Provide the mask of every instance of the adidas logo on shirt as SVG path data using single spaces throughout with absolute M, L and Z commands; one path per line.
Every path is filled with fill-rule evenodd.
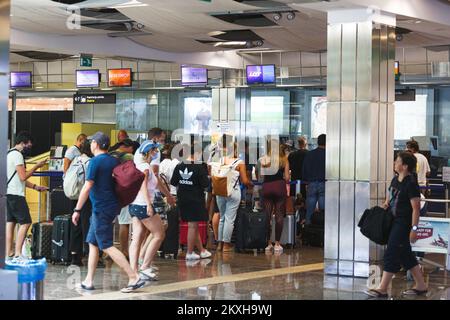
M 193 182 L 191 181 L 189 181 L 193 174 L 193 172 L 188 172 L 188 170 L 189 169 L 185 168 L 184 172 L 180 170 L 179 169 L 179 173 L 183 180 L 180 180 L 179 182 L 180 184 L 189 185 L 193 185 Z

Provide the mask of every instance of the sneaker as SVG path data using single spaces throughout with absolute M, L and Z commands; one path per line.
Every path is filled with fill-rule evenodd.
M 209 252 L 209 251 L 205 249 L 205 250 L 200 253 L 200 258 L 203 259 L 208 258 L 212 256 L 211 252 Z
M 273 245 L 271 244 L 269 245 L 265 248 L 265 251 L 269 252 L 267 251 L 272 251 L 273 247 Z
M 144 281 L 156 281 L 158 280 L 158 276 L 153 272 L 152 272 L 151 268 L 148 269 L 139 271 L 139 273 L 141 277 Z
M 278 253 L 282 253 L 283 251 L 283 247 L 279 245 L 276 245 L 274 248 L 274 252 Z
M 152 273 L 156 273 L 159 272 L 159 268 L 156 266 L 150 266 L 149 271 L 150 269 Z
M 199 260 L 200 258 L 200 256 L 194 252 L 190 253 L 191 254 L 187 253 L 186 256 L 186 260 Z

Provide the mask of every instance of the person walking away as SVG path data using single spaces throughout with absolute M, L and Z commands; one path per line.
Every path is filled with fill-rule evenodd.
M 21 254 L 24 241 L 32 222 L 27 202 L 25 196 L 25 188 L 29 188 L 40 192 L 48 190 L 48 187 L 38 186 L 28 181 L 33 174 L 35 172 L 46 164 L 47 160 L 39 161 L 31 170 L 27 171 L 23 153 L 25 153 L 31 150 L 33 143 L 31 135 L 27 132 L 23 131 L 16 136 L 14 148 L 9 150 L 7 156 L 7 192 L 6 196 L 7 200 L 6 248 L 6 253 L 7 259 L 17 258 L 15 259 L 23 258 Z M 14 251 L 12 247 L 16 225 L 19 224 Z
M 416 258 L 411 249 L 411 243 L 416 243 L 420 212 L 420 190 L 416 179 L 413 174 L 417 164 L 417 160 L 413 154 L 409 152 L 400 152 L 397 157 L 394 164 L 395 170 L 398 175 L 393 178 L 390 185 L 388 195 L 383 207 L 390 210 L 394 216 L 394 220 L 392 225 L 386 250 L 384 256 L 384 269 L 381 282 L 378 288 L 365 291 L 369 296 L 380 298 L 388 298 L 388 288 L 395 273 L 399 272 L 402 266 L 405 270 L 410 271 L 415 281 L 415 287 L 411 289 L 404 291 L 402 295 L 425 295 L 428 291 L 421 270 Z
M 303 179 L 307 185 L 307 195 L 306 202 L 307 206 L 306 225 L 311 224 L 312 216 L 318 204 L 320 210 L 325 210 L 325 177 L 326 137 L 325 133 L 318 136 L 318 146 L 315 150 L 308 152 L 305 157 L 302 172 Z
M 73 223 L 77 225 L 79 223 L 80 213 L 89 196 L 92 204 L 92 211 L 91 222 L 87 238 L 89 245 L 88 273 L 85 279 L 79 286 L 83 290 L 95 290 L 94 283 L 94 277 L 99 257 L 99 249 L 108 254 L 117 265 L 126 272 L 129 280 L 127 286 L 120 291 L 125 293 L 134 291 L 144 286 L 146 282 L 139 277 L 138 273 L 132 269 L 126 258 L 121 251 L 115 248 L 113 244 L 113 222 L 120 211 L 118 200 L 114 188 L 115 184 L 113 178 L 113 169 L 119 164 L 119 160 L 109 155 L 107 151 L 110 145 L 110 138 L 101 132 L 97 132 L 92 138 L 91 147 L 91 151 L 94 156 L 89 163 L 86 182 L 82 190 L 76 207 L 72 216 Z
M 138 264 L 139 260 L 139 252 L 148 230 L 152 237 L 147 246 L 142 249 L 145 251 L 143 262 L 141 266 L 140 274 L 143 279 L 150 281 L 157 280 L 156 269 L 152 267 L 152 262 L 156 253 L 165 237 L 164 225 L 158 213 L 153 210 L 153 203 L 155 195 L 155 191 L 158 185 L 158 180 L 155 175 L 150 166 L 150 162 L 157 157 L 159 144 L 147 140 L 141 146 L 138 151 L 142 156 L 142 161 L 136 163 L 136 168 L 145 173 L 145 178 L 141 188 L 135 200 L 130 204 L 129 209 L 133 222 L 133 238 L 130 247 L 130 263 L 133 270 L 139 270 Z
M 181 163 L 176 166 L 170 184 L 177 187 L 177 204 L 180 211 L 181 219 L 188 222 L 187 252 L 186 256 L 186 260 L 196 260 L 210 257 L 211 253 L 203 247 L 201 238 L 198 227 L 198 222 L 207 221 L 208 219 L 205 201 L 205 190 L 209 184 L 207 164 L 201 163 L 202 154 L 196 152 L 193 143 L 190 145 L 186 145 L 183 151 L 191 155 L 185 160 L 189 163 Z M 195 247 L 197 247 L 199 254 L 194 252 Z
M 275 253 L 282 253 L 283 249 L 280 243 L 284 222 L 284 217 L 286 213 L 286 202 L 288 195 L 286 185 L 289 183 L 290 171 L 288 158 L 282 145 L 279 146 L 278 150 L 274 150 L 273 147 L 278 141 L 272 139 L 267 141 L 267 154 L 260 159 L 261 165 L 261 172 L 260 174 L 263 180 L 262 192 L 264 209 L 268 217 L 269 224 L 268 227 L 268 245 L 265 250 L 270 253 L 273 248 Z M 274 247 L 271 241 L 271 228 L 275 227 L 275 245 Z M 271 226 L 272 218 L 273 214 L 275 217 L 275 226 Z
M 222 152 L 220 160 L 221 164 L 225 166 L 229 166 L 233 173 L 233 177 L 235 181 L 231 196 L 227 196 L 229 197 L 216 195 L 216 199 L 220 214 L 220 218 L 218 234 L 219 243 L 217 249 L 219 251 L 228 252 L 232 251 L 231 239 L 234 227 L 234 224 L 241 199 L 241 193 L 239 181 L 247 187 L 251 187 L 252 183 L 248 178 L 245 163 L 237 157 L 237 147 L 233 140 L 232 136 L 224 134 L 221 140 Z

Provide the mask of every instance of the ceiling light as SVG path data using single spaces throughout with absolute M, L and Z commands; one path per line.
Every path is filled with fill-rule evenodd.
M 213 32 L 209 32 L 208 35 L 208 36 L 215 37 L 213 36 L 218 36 L 226 33 L 227 32 L 219 31 L 211 31 Z
M 130 0 L 132 1 L 125 2 L 121 4 L 115 5 L 109 7 L 107 8 L 117 9 L 130 8 L 135 7 L 139 7 L 148 6 L 148 4 L 142 3 L 136 0 Z
M 227 42 L 218 42 L 214 44 L 215 47 L 222 46 L 242 46 L 247 44 L 247 42 L 245 41 L 229 41 Z
M 294 12 L 288 12 L 286 16 L 287 20 L 291 20 L 290 21 L 294 20 L 296 16 Z
M 274 21 L 280 21 L 282 17 L 281 13 L 274 13 L 272 17 Z
M 416 24 L 418 24 L 422 23 L 422 20 L 419 20 L 415 21 Z

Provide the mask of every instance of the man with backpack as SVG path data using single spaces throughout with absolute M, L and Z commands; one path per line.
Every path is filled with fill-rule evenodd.
M 87 136 L 83 133 L 82 133 L 77 136 L 76 141 L 76 142 L 72 147 L 68 148 L 65 154 L 64 159 L 64 165 L 63 170 L 64 174 L 66 173 L 70 166 L 70 165 L 75 158 L 81 156 L 81 148 L 83 144 L 87 139 Z
M 41 192 L 47 190 L 47 187 L 39 186 L 27 181 L 33 174 L 37 170 L 46 164 L 47 160 L 40 161 L 29 171 L 27 172 L 23 153 L 30 150 L 32 146 L 32 140 L 31 135 L 27 132 L 20 132 L 15 139 L 16 143 L 15 147 L 9 150 L 7 156 L 7 175 L 8 179 L 7 186 L 7 217 L 6 240 L 6 249 L 7 259 L 20 258 L 23 244 L 29 228 L 32 222 L 27 202 L 25 196 L 25 187 Z M 14 231 L 17 223 L 19 224 L 19 228 L 16 240 L 15 250 L 12 254 L 12 247 L 14 236 Z
M 113 170 L 120 162 L 108 154 L 108 149 L 110 145 L 110 138 L 101 132 L 97 132 L 92 138 L 91 146 L 91 150 L 94 155 L 89 164 L 86 181 L 73 214 L 72 220 L 75 225 L 79 222 L 81 209 L 87 200 L 89 195 L 91 200 L 93 209 L 90 228 L 87 237 L 87 241 L 90 247 L 89 252 L 88 273 L 85 279 L 80 285 L 81 289 L 88 290 L 95 290 L 93 282 L 96 268 L 99 256 L 99 249 L 107 253 L 118 266 L 126 272 L 129 279 L 127 287 L 120 290 L 125 293 L 133 291 L 143 287 L 146 283 L 139 276 L 137 272 L 133 271 L 126 258 L 121 251 L 115 248 L 113 244 L 113 222 L 120 211 L 119 203 L 115 191 L 115 184 L 113 178 Z

